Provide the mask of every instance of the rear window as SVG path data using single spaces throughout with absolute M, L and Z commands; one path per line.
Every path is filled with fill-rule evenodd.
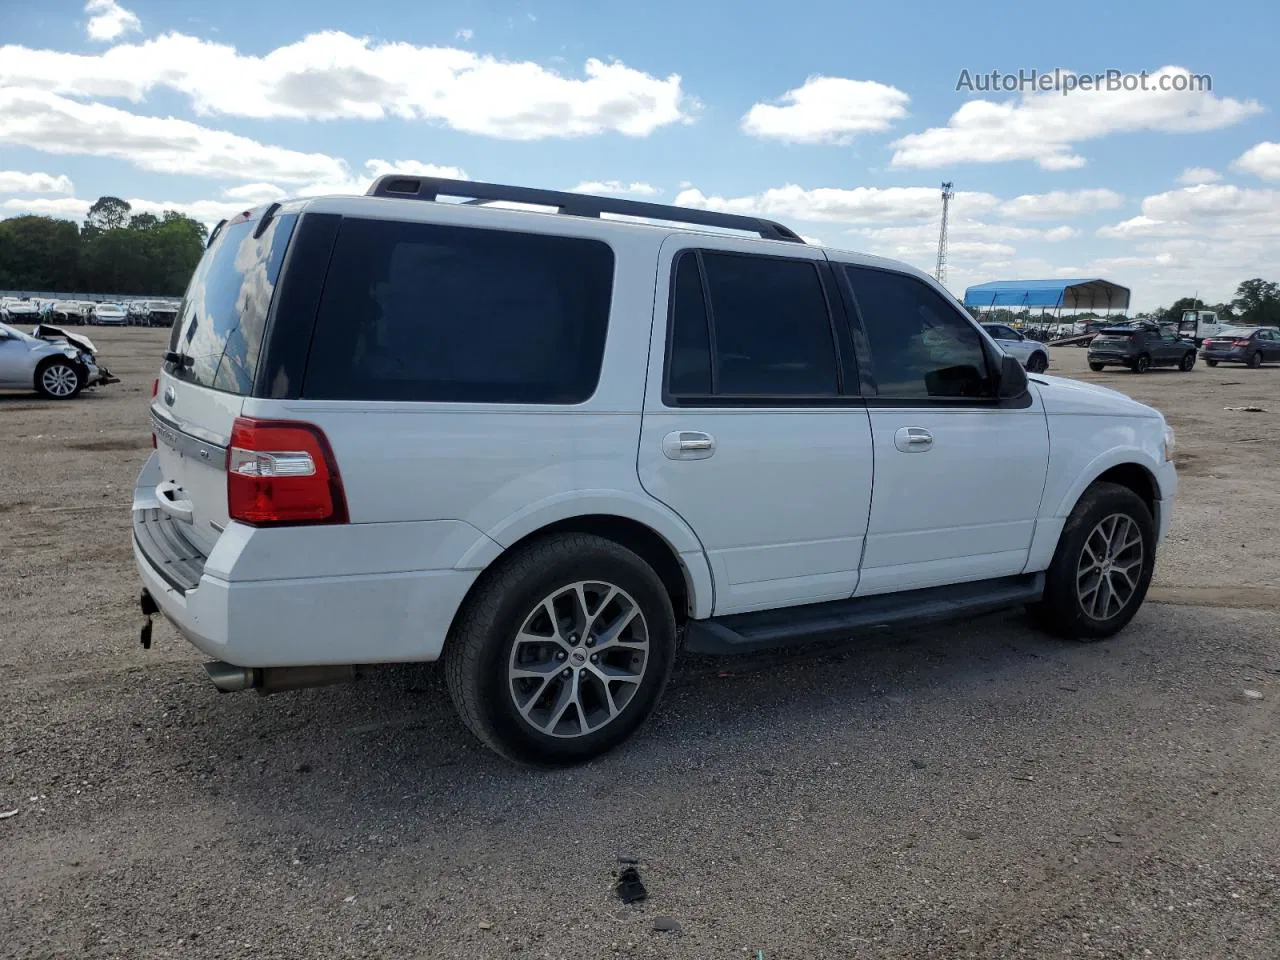
M 429 224 L 346 218 L 342 222 L 324 287 L 302 393 L 305 398 L 442 402 L 577 404 L 593 395 L 600 375 L 612 294 L 614 258 L 609 245 L 595 240 Z
M 189 382 L 238 395 L 248 395 L 252 390 L 267 315 L 285 250 L 297 219 L 296 214 L 274 217 L 258 239 L 252 236 L 260 221 L 243 221 L 225 227 L 205 253 L 192 278 L 172 328 L 170 350 L 183 355 L 184 362 L 167 364 L 172 375 Z M 151 303 L 151 310 L 169 310 L 165 304 Z

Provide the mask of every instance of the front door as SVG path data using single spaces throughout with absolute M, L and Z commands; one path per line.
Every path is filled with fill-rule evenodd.
M 671 237 L 664 242 L 659 259 L 651 351 L 638 458 L 639 477 L 645 490 L 684 518 L 702 542 L 714 576 L 716 615 L 851 597 L 855 589 L 870 506 L 872 475 L 871 433 L 867 410 L 858 393 L 842 305 L 821 250 L 781 241 L 769 247 L 732 238 Z
M 851 289 L 875 396 L 867 398 L 875 453 L 875 484 L 858 596 L 1019 574 L 1026 566 L 1047 472 L 1049 447 L 1046 417 L 1034 384 L 1021 402 L 996 401 L 994 365 L 998 357 L 959 306 L 922 278 L 873 266 L 849 263 L 839 265 Z

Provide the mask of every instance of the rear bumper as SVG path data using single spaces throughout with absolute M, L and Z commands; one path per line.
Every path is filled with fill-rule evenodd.
M 430 524 L 379 524 L 259 530 L 232 523 L 206 559 L 155 515 L 154 488 L 161 474 L 154 453 L 143 469 L 135 489 L 133 553 L 140 578 L 163 615 L 200 651 L 215 659 L 244 668 L 428 661 L 438 659 L 454 615 L 481 571 L 451 568 L 390 570 L 367 569 L 378 561 L 403 552 L 402 543 L 431 541 Z M 475 541 L 457 537 L 457 525 L 443 521 L 450 529 L 436 539 L 449 554 L 469 548 Z M 301 568 L 317 571 L 338 560 L 345 566 L 342 575 L 280 576 Z M 346 573 L 363 565 L 367 572 Z
M 1202 359 L 1226 362 L 1234 361 L 1237 362 L 1246 362 L 1248 358 L 1243 352 L 1229 351 L 1206 350 L 1202 349 L 1199 354 Z
M 1133 362 L 1135 357 L 1127 354 L 1107 353 L 1099 353 L 1091 351 L 1087 355 L 1088 362 L 1114 364 L 1128 364 Z

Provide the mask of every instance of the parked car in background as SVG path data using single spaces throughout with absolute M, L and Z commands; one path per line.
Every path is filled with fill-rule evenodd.
M 60 325 L 81 325 L 85 323 L 88 311 L 84 304 L 78 301 L 64 300 L 54 302 L 49 318 Z
M 1180 337 L 1172 327 L 1165 327 L 1153 322 L 1139 321 L 1124 325 L 1103 327 L 1088 345 L 1088 362 L 1091 370 L 1100 371 L 1109 365 L 1126 367 L 1136 373 L 1144 373 L 1154 366 L 1175 366 L 1185 372 L 1192 371 L 1196 361 L 1196 348 L 1193 341 Z
M 1025 336 L 1020 332 L 1007 325 L 994 323 L 983 323 L 983 328 L 997 343 L 1005 353 L 1018 359 L 1029 372 L 1037 373 L 1044 372 L 1049 364 L 1048 348 L 1042 343 Z
M 127 324 L 129 318 L 122 304 L 110 302 L 94 304 L 90 316 L 90 323 L 96 325 L 104 325 L 123 326 Z
M 147 301 L 144 309 L 147 325 L 155 327 L 172 327 L 178 311 L 178 304 L 170 301 L 155 301 Z
M 1210 367 L 1222 362 L 1242 363 L 1255 368 L 1259 367 L 1265 362 L 1280 362 L 1280 329 L 1273 327 L 1230 327 L 1224 329 L 1214 336 L 1204 341 L 1200 355 Z
M 1096 385 L 1024 372 L 933 278 L 903 263 L 808 244 L 786 226 L 748 216 L 500 185 L 391 175 L 374 182 L 371 194 L 272 203 L 225 222 L 191 277 L 186 309 L 171 334 L 149 411 L 155 446 L 134 487 L 132 532 L 144 616 L 160 612 L 213 661 L 206 669 L 218 689 L 273 691 L 353 678 L 358 664 L 443 660 L 445 684 L 462 718 L 479 739 L 508 757 L 537 765 L 582 762 L 627 739 L 655 708 L 679 649 L 725 655 L 847 636 L 865 627 L 1029 605 L 1037 622 L 1067 637 L 1096 640 L 1119 632 L 1142 605 L 1177 490 L 1172 433 L 1159 411 Z M 541 205 L 547 213 L 434 201 L 437 196 Z
M 25 323 L 38 321 L 40 313 L 39 302 L 24 298 L 6 298 L 0 305 L 0 318 L 10 323 Z
M 0 323 L 0 388 L 35 390 L 50 399 L 70 399 L 78 395 L 84 387 L 118 381 L 97 364 L 95 348 L 89 339 L 69 334 L 60 329 L 40 325 L 35 328 L 35 335 L 29 335 L 10 325 Z

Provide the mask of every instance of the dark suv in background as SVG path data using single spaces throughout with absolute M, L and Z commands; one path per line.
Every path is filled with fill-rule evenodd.
M 1132 324 L 1104 327 L 1089 344 L 1088 361 L 1091 370 L 1100 371 L 1109 365 L 1125 366 L 1137 373 L 1143 373 L 1154 366 L 1175 366 L 1184 371 L 1192 371 L 1196 360 L 1196 348 L 1193 341 L 1179 336 L 1173 328 L 1154 323 L 1140 322 Z
M 1243 363 L 1254 368 L 1260 367 L 1263 363 L 1280 361 L 1280 331 L 1273 327 L 1231 328 L 1204 341 L 1200 355 L 1209 366 L 1215 366 L 1220 362 L 1230 362 Z

